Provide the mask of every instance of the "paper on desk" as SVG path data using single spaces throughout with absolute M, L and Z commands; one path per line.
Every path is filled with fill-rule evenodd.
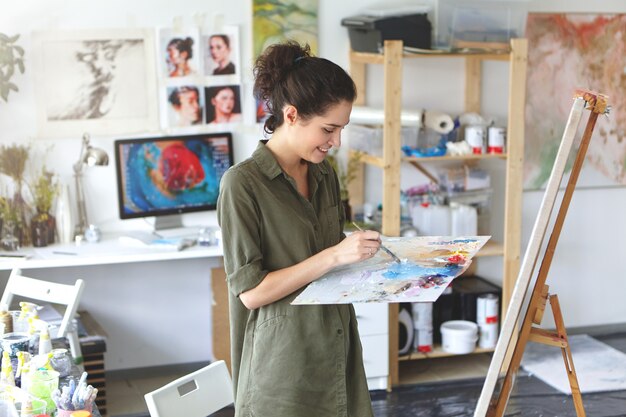
M 119 243 L 123 245 L 142 248 L 161 249 L 175 250 L 179 251 L 192 246 L 196 243 L 195 239 L 177 237 L 169 238 L 165 238 L 157 236 L 153 233 L 149 232 L 139 232 L 135 231 L 119 237 Z

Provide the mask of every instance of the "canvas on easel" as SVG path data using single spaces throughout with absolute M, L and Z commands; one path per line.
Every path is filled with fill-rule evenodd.
M 503 324 L 501 332 L 475 412 L 474 417 L 503 416 L 513 383 L 513 379 L 519 367 L 526 343 L 530 340 L 560 347 L 563 351 L 565 367 L 572 389 L 577 415 L 581 417 L 585 415 L 579 390 L 560 308 L 556 296 L 548 296 L 548 288 L 545 284 L 547 275 L 576 184 L 598 115 L 608 113 L 607 96 L 586 91 L 576 91 L 574 100 L 560 146 L 521 267 L 519 274 Z M 525 316 L 517 335 L 519 316 L 538 260 L 540 251 L 547 229 L 568 158 L 574 142 L 574 138 L 585 107 L 591 111 L 559 209 L 541 264 Z M 549 298 L 557 327 L 556 333 L 533 328 L 533 324 L 539 324 Z M 494 401 L 492 400 L 501 371 L 507 371 Z

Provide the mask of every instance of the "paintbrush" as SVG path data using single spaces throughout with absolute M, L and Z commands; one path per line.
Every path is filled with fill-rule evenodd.
M 381 243 L 380 248 L 393 258 L 394 261 L 398 263 L 401 263 L 401 259 L 391 251 L 385 246 Z M 362 231 L 364 230 L 360 227 L 353 221 L 352 224 L 354 227 L 360 231 Z

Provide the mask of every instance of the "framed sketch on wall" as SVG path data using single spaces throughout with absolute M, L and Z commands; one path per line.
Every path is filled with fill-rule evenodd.
M 41 137 L 71 137 L 81 135 L 85 132 L 102 135 L 150 131 L 158 128 L 158 112 L 156 87 L 153 31 L 144 29 L 118 29 L 112 30 L 86 30 L 34 32 L 33 45 L 36 64 L 35 79 L 38 113 L 38 130 Z

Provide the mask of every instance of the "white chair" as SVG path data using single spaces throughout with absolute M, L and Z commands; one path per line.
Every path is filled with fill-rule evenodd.
M 189 374 L 175 380 L 160 388 L 148 393 L 144 397 L 151 417 L 205 417 L 233 403 L 234 400 L 232 382 L 228 369 L 224 361 L 220 360 Z
M 82 355 L 76 329 L 72 322 L 76 313 L 84 287 L 84 281 L 81 279 L 77 279 L 74 285 L 57 283 L 31 278 L 22 275 L 20 269 L 14 268 L 11 273 L 8 281 L 0 300 L 0 309 L 8 310 L 15 296 L 56 304 L 65 305 L 65 311 L 57 332 L 56 337 L 67 337 L 69 341 L 71 352 L 74 358 L 79 361 L 82 359 Z

